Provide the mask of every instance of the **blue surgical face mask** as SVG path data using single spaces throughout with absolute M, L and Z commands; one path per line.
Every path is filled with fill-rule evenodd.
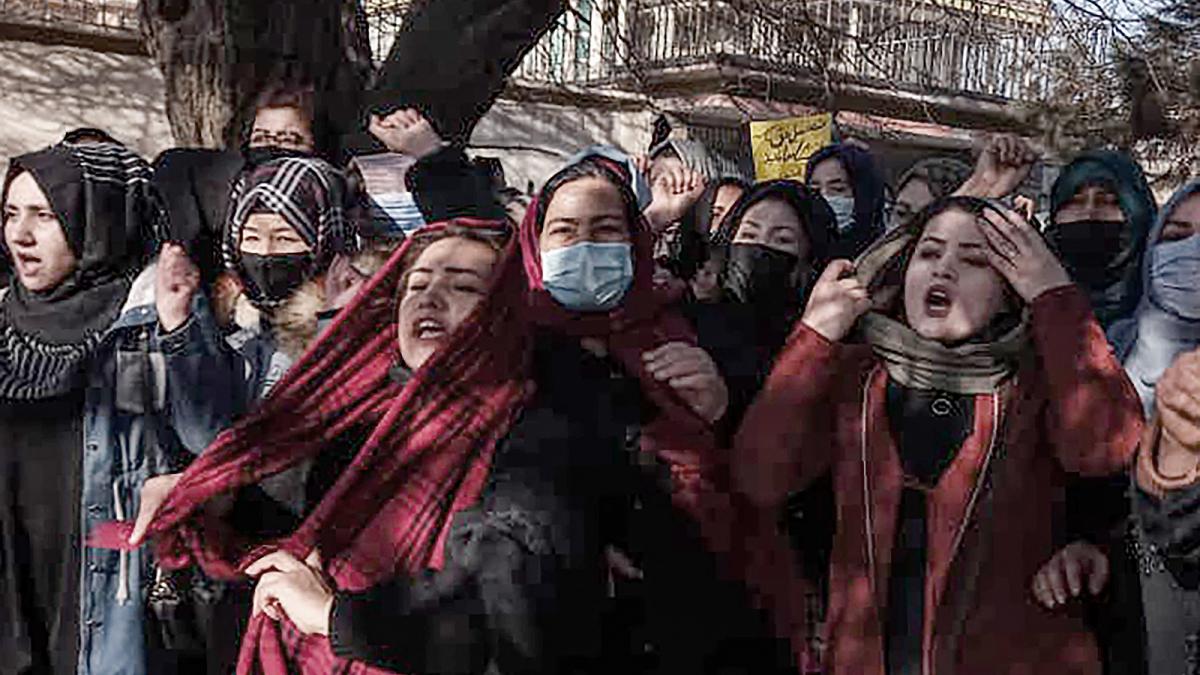
M 577 311 L 605 311 L 616 307 L 625 296 L 633 280 L 632 245 L 626 242 L 614 243 L 600 243 L 585 242 L 541 253 L 543 285 L 556 302 L 566 308 Z
M 855 213 L 855 201 L 853 197 L 839 196 L 826 196 L 825 199 L 836 217 L 836 226 L 839 233 L 843 233 L 853 225 Z
M 1193 235 L 1181 240 L 1158 243 L 1151 250 L 1150 283 L 1153 296 L 1162 308 L 1183 318 L 1191 320 L 1200 320 L 1200 236 Z

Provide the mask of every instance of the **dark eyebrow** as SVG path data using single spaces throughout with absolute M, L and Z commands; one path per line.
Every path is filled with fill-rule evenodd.
M 483 279 L 484 275 L 477 271 L 469 268 L 451 267 L 447 267 L 443 270 L 449 274 L 468 274 Z M 431 268 L 425 267 L 415 267 L 409 271 L 409 275 L 420 273 L 432 274 L 435 271 Z
M 960 243 L 961 248 L 979 249 L 983 249 L 985 247 L 984 244 L 971 242 Z
M 932 242 L 938 243 L 944 245 L 948 242 L 943 239 L 933 235 L 927 235 L 923 237 L 919 243 Z

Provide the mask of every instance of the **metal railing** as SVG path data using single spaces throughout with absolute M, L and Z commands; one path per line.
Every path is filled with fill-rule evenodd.
M 574 0 L 570 10 L 523 62 L 515 76 L 535 81 L 575 84 L 619 84 L 656 73 L 703 64 L 739 65 L 761 71 L 827 79 L 837 82 L 862 82 L 922 92 L 938 92 L 1005 100 L 1029 100 L 1039 98 L 1047 83 L 1046 54 L 1057 26 L 1050 0 L 987 1 L 981 0 L 655 0 Z
M 11 22 L 23 22 L 53 24 L 69 23 L 113 33 L 137 33 L 139 24 L 136 0 L 0 0 L 0 19 Z

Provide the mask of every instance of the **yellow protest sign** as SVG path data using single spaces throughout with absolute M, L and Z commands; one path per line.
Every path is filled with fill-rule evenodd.
M 757 181 L 784 178 L 803 179 L 806 164 L 810 156 L 832 141 L 833 116 L 829 113 L 750 123 L 751 143 Z

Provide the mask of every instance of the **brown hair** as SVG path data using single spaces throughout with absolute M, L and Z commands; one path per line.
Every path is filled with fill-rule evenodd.
M 396 302 L 399 303 L 404 297 L 412 267 L 426 249 L 435 243 L 446 239 L 459 238 L 487 245 L 499 256 L 503 251 L 512 233 L 505 229 L 488 229 L 455 225 L 448 225 L 443 228 L 425 233 L 419 232 L 413 235 L 413 239 L 401 262 L 402 273 L 396 293 Z
M 268 87 L 261 92 L 255 102 L 254 112 L 267 108 L 293 108 L 299 110 L 309 122 L 311 128 L 315 123 L 315 89 L 309 85 L 292 85 L 276 84 Z

